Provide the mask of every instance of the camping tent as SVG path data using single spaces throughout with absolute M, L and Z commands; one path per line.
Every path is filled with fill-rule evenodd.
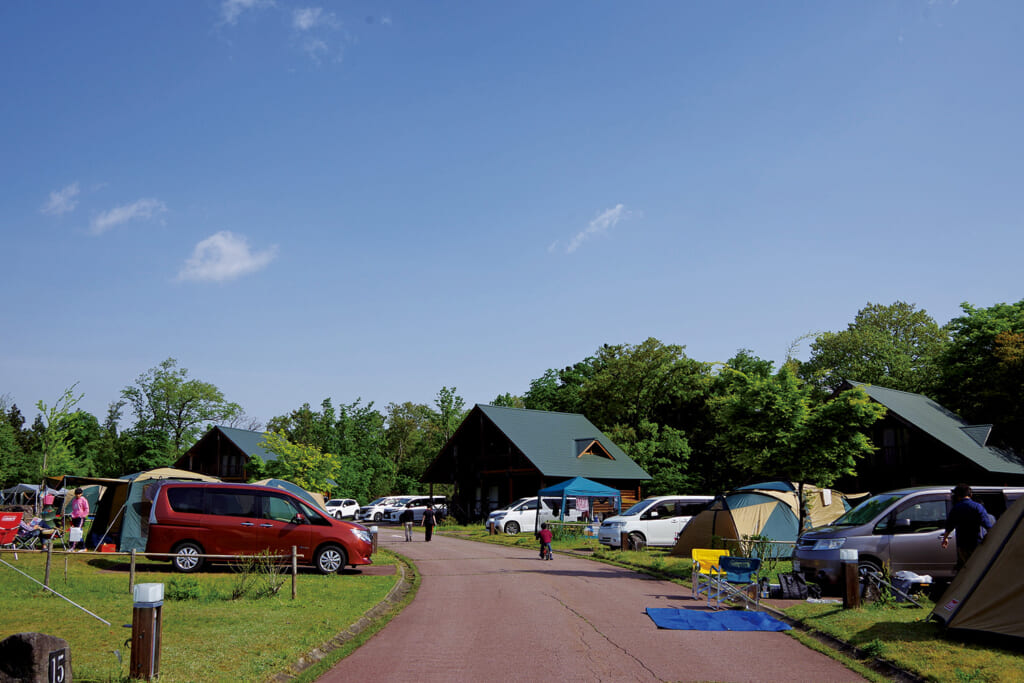
M 32 505 L 36 503 L 36 499 L 40 488 L 39 484 L 31 484 L 21 483 L 15 485 L 0 492 L 1 498 L 3 504 L 13 505 L 17 504 L 24 505 Z M 56 489 L 47 487 L 45 491 L 45 495 L 62 496 L 66 493 L 64 489 Z
M 739 488 L 723 496 L 718 496 L 709 507 L 691 519 L 683 530 L 670 554 L 674 556 L 690 557 L 692 549 L 722 547 L 722 539 L 740 540 L 756 536 L 780 542 L 761 549 L 762 553 L 768 552 L 776 556 L 788 555 L 798 536 L 799 514 L 798 487 L 788 482 L 768 482 Z M 849 507 L 843 495 L 835 491 L 804 484 L 805 516 L 804 529 L 824 525 L 842 515 Z
M 286 480 L 272 478 L 254 482 L 254 484 L 272 487 L 287 491 L 299 497 L 317 507 L 326 513 L 324 497 L 321 494 L 309 492 L 296 484 Z
M 1024 621 L 1020 616 L 1024 610 L 1024 585 L 1020 580 L 1021 568 L 1024 564 L 1024 498 L 1020 498 L 1003 513 L 964 567 L 959 572 L 930 615 L 948 627 L 996 633 L 1024 638 Z
M 118 551 L 145 550 L 149 518 L 149 511 L 155 490 L 152 484 L 166 480 L 219 481 L 219 479 L 197 473 L 169 468 L 159 468 L 149 471 L 136 473 L 117 479 L 107 479 L 65 476 L 65 484 L 69 487 L 97 484 L 107 487 L 92 512 L 93 520 L 86 547 L 98 547 L 101 542 L 113 542 Z

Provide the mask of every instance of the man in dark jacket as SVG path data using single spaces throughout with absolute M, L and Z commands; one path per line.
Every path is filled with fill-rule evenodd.
M 951 533 L 956 530 L 957 554 L 957 570 L 964 566 L 967 560 L 984 538 L 985 532 L 992 527 L 993 519 L 982 504 L 972 499 L 973 491 L 967 484 L 959 484 L 952 491 L 954 503 L 948 516 L 944 535 L 942 537 L 942 548 L 948 547 L 948 540 Z

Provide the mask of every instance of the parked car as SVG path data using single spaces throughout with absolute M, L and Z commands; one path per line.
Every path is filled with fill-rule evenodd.
M 326 511 L 337 519 L 354 518 L 360 507 L 358 503 L 355 499 L 331 499 L 326 502 L 325 507 Z
M 563 499 L 559 497 L 544 497 L 542 507 L 538 516 L 537 503 L 537 496 L 520 499 L 503 508 L 491 512 L 487 521 L 488 526 L 493 525 L 498 531 L 513 535 L 525 531 L 531 533 L 536 532 L 538 519 L 542 523 L 559 519 L 559 508 Z M 574 498 L 567 498 L 566 503 L 566 511 L 563 517 L 564 521 L 573 522 L 579 521 L 581 517 L 580 513 L 576 510 Z
M 419 523 L 422 519 L 424 511 L 429 507 L 433 508 L 438 519 L 443 518 L 447 513 L 447 501 L 445 495 L 437 495 L 433 496 L 413 496 L 401 499 L 395 504 L 387 507 L 384 512 L 383 520 L 392 523 L 398 523 L 401 514 L 406 510 L 412 510 L 414 517 L 414 522 Z
M 384 512 L 387 507 L 396 504 L 401 497 L 397 496 L 384 496 L 376 499 L 365 506 L 361 507 L 355 515 L 355 520 L 362 522 L 379 522 L 383 520 Z
M 955 575 L 956 557 L 956 544 L 951 542 L 946 549 L 941 547 L 941 539 L 952 502 L 951 485 L 900 489 L 872 496 L 828 525 L 806 531 L 799 537 L 793 558 L 793 569 L 803 574 L 805 578 L 827 586 L 837 584 L 842 576 L 840 549 L 852 549 L 858 551 L 858 563 L 862 570 L 897 572 L 905 570 L 943 580 Z M 1024 493 L 1024 488 L 973 486 L 973 499 L 982 503 L 990 514 L 998 518 L 1007 507 Z
M 605 518 L 598 531 L 598 539 L 601 544 L 611 547 L 621 546 L 621 533 L 626 532 L 634 543 L 656 546 L 669 547 L 673 545 L 677 536 L 694 515 L 698 514 L 714 500 L 714 496 L 681 495 L 653 497 L 640 501 L 619 515 Z
M 335 519 L 289 492 L 267 486 L 205 482 L 172 482 L 160 484 L 151 506 L 146 553 L 173 553 L 172 564 L 178 572 L 194 572 L 207 562 L 201 555 L 250 555 L 264 551 L 289 556 L 294 545 L 297 549 L 299 563 L 312 565 L 323 574 L 334 573 L 345 567 L 372 564 L 372 536 L 364 525 Z

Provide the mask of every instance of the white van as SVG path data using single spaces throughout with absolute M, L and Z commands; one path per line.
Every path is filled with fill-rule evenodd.
M 626 532 L 633 542 L 653 546 L 672 547 L 677 536 L 694 515 L 698 514 L 714 500 L 714 496 L 688 496 L 682 495 L 653 497 L 638 502 L 622 514 L 605 519 L 598 532 L 598 539 L 601 544 L 613 547 L 621 546 L 621 533 Z
M 379 522 L 383 520 L 385 511 L 388 506 L 394 505 L 399 501 L 401 497 L 395 496 L 386 496 L 379 498 L 360 508 L 355 515 L 355 520 L 361 522 Z
M 489 516 L 487 522 L 488 528 L 493 524 L 495 529 L 508 534 L 517 534 L 521 531 L 534 533 L 539 523 L 554 521 L 559 519 L 559 509 L 562 499 L 558 497 L 544 497 L 542 507 L 538 516 L 537 505 L 537 497 L 521 498 L 502 509 L 493 511 Z M 578 522 L 581 517 L 580 512 L 576 510 L 574 498 L 566 498 L 565 522 Z

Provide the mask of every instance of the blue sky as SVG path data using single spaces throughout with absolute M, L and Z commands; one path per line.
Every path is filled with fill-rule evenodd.
M 191 2 L 0 3 L 0 198 L 5 294 L 0 305 L 0 388 L 32 419 L 38 399 L 50 403 L 76 381 L 85 407 L 101 419 L 122 388 L 169 356 L 262 420 L 320 400 L 431 403 L 441 386 L 455 386 L 469 405 L 524 390 L 548 368 L 575 363 L 605 343 L 639 343 L 651 335 L 701 361 L 725 361 L 740 347 L 779 362 L 792 342 L 805 333 L 843 329 L 866 303 L 912 302 L 943 323 L 958 315 L 961 301 L 981 306 L 1021 300 L 1024 122 L 1024 4 L 1013 2 L 520 2 L 299 3 L 247 0 Z

